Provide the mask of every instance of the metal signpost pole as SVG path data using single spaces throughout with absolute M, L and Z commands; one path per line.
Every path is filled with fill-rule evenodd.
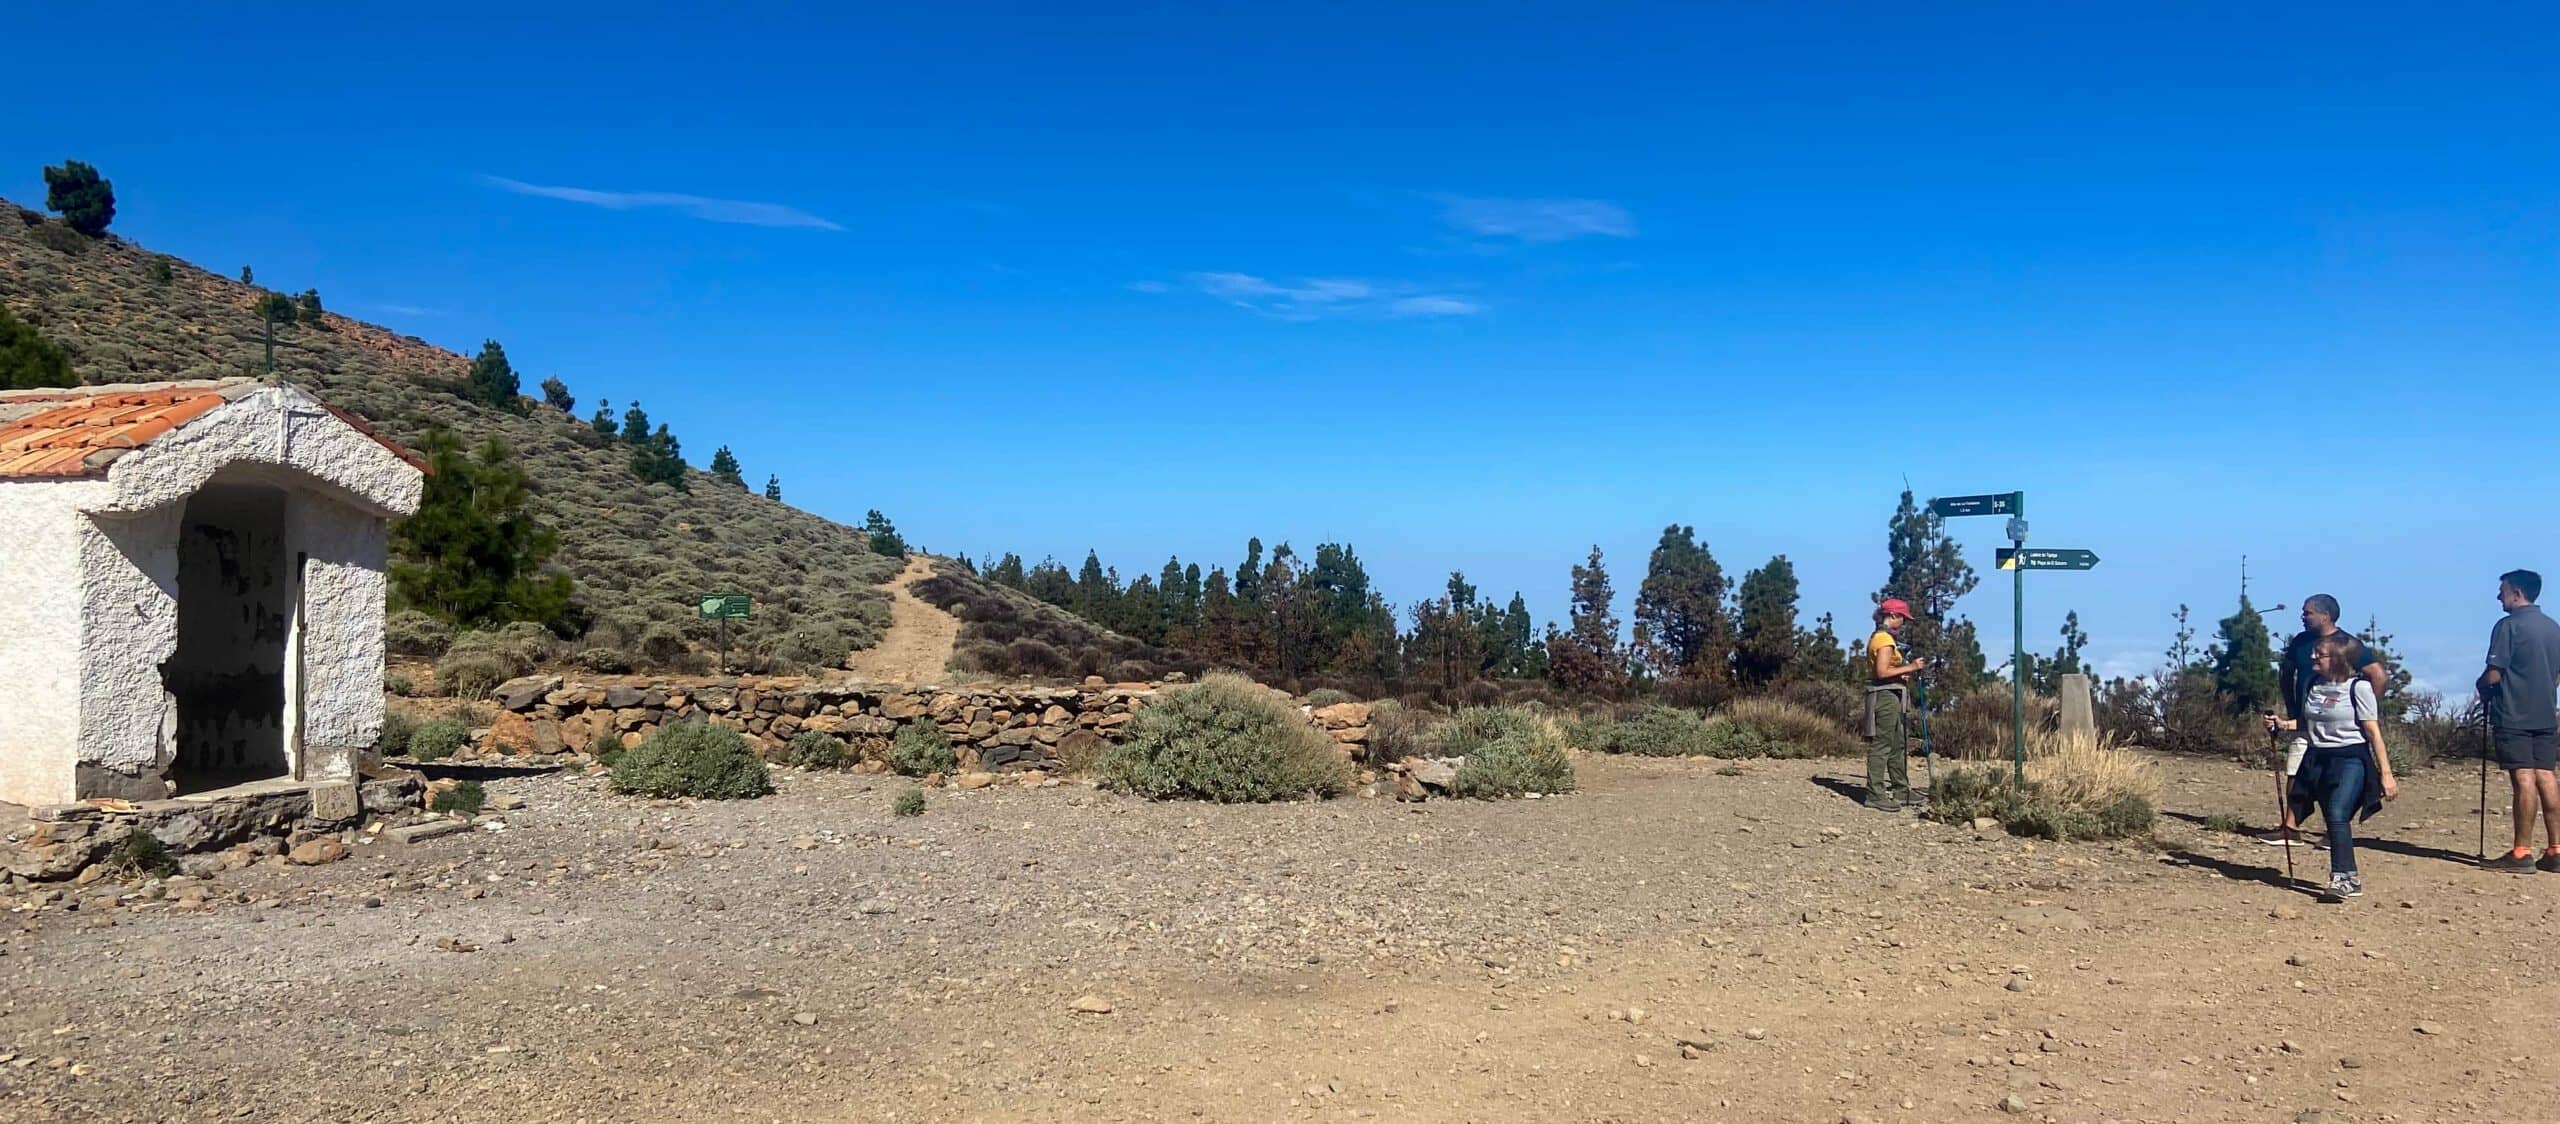
M 2025 671 L 2023 645 L 2023 576 L 2026 568 L 2022 558 L 2013 571 L 2013 781 L 2023 785 Z M 2007 527 L 2014 548 L 2023 551 L 2027 533 L 2024 511 L 2024 492 L 2012 493 L 2012 516 Z

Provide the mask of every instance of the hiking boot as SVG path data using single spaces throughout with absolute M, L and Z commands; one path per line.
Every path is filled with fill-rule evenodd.
M 2335 904 L 2363 895 L 2359 874 L 2349 872 L 2333 873 L 2320 895 L 2320 901 Z
M 2511 851 L 2485 861 L 2481 865 L 2482 869 L 2495 872 L 2519 874 L 2535 873 L 2537 869 L 2536 859 L 2529 855 L 2518 856 Z
M 1896 802 L 1870 802 L 1865 805 L 1868 809 L 1888 813 L 1898 813 L 1904 810 L 1903 805 Z
M 2560 873 L 2560 852 L 2547 852 L 2535 864 L 2536 869 L 2542 872 L 2555 873 Z

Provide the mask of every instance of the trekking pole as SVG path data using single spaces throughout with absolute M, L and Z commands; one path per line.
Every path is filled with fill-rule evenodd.
M 2486 863 L 2486 822 L 2489 762 L 2494 750 L 2494 735 L 2484 706 L 2481 718 L 2483 734 L 2482 752 L 2479 770 L 2479 836 L 2477 862 Z
M 2289 810 L 2289 799 L 2284 768 L 2285 754 L 2280 748 L 2278 730 L 2271 728 L 2268 732 L 2268 742 L 2278 799 L 2279 831 L 2284 837 L 2283 850 L 2285 854 L 2287 887 L 2293 889 L 2298 887 L 2294 867 L 2293 854 L 2295 837 L 2282 826 Z M 2271 719 L 2274 715 L 2270 712 L 2265 716 Z
M 1930 718 L 1930 710 L 1926 693 L 1926 675 L 1915 678 L 1915 697 L 1920 715 L 1920 724 L 1923 737 L 1924 761 L 1931 800 L 1934 800 L 1934 757 Z

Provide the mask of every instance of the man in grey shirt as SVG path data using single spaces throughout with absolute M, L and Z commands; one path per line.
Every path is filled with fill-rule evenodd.
M 2560 722 L 2560 626 L 2535 604 L 2543 582 L 2535 571 L 2515 570 L 2500 576 L 2499 599 L 2508 614 L 2493 627 L 2486 668 L 2478 682 L 2492 731 L 2492 751 L 2513 782 L 2514 846 L 2507 854 L 2486 861 L 2485 868 L 2515 873 L 2560 872 L 2560 752 L 2554 734 Z M 2544 819 L 2546 850 L 2538 863 L 2533 856 L 2532 841 L 2536 817 Z

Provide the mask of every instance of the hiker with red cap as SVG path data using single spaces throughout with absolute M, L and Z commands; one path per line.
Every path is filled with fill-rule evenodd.
M 1882 811 L 1898 811 L 1913 798 L 1908 785 L 1909 683 L 1927 667 L 1926 659 L 1906 661 L 1898 637 L 1914 614 L 1906 601 L 1889 597 L 1880 602 L 1875 613 L 1876 630 L 1866 644 L 1872 677 L 1865 695 L 1865 722 L 1868 745 L 1865 804 Z

